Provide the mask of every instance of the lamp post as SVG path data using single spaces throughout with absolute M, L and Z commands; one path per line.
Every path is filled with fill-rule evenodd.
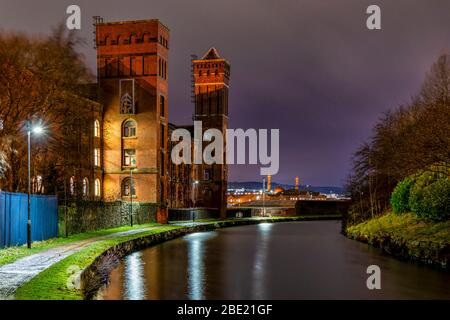
M 195 210 L 194 212 L 196 205 L 196 201 L 195 186 L 198 185 L 199 181 L 198 180 L 194 180 L 193 183 L 192 194 L 193 192 L 193 200 L 192 198 L 193 204 L 193 208 L 194 206 L 192 213 L 192 218 L 194 224 L 195 218 Z
M 130 226 L 133 227 L 133 192 L 133 170 L 134 169 L 130 168 L 130 191 L 129 189 L 130 197 Z
M 26 120 L 27 138 L 27 155 L 28 177 L 28 185 L 27 208 L 27 248 L 30 249 L 32 240 L 31 237 L 31 180 L 31 132 L 38 134 L 42 133 L 43 129 L 41 126 L 36 126 L 33 128 L 30 120 Z
M 263 199 L 263 216 L 264 218 L 266 213 L 265 204 L 265 183 L 266 181 L 264 176 L 263 179 L 263 191 L 262 189 L 263 195 L 262 193 Z

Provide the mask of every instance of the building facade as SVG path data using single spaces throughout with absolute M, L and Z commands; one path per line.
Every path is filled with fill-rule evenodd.
M 96 33 L 98 85 L 102 96 L 103 110 L 102 139 L 103 143 L 101 165 L 103 169 L 103 197 L 104 201 L 124 200 L 157 204 L 157 220 L 163 222 L 167 216 L 167 175 L 168 147 L 167 143 L 168 119 L 168 67 L 169 29 L 157 20 L 143 20 L 122 22 L 96 23 Z
M 203 140 L 202 151 L 210 142 L 203 136 L 208 129 L 217 129 L 225 134 L 228 124 L 228 98 L 230 71 L 230 65 L 228 61 L 220 56 L 215 48 L 210 48 L 202 58 L 192 60 L 193 97 L 194 107 L 193 120 L 201 123 Z M 169 173 L 170 185 L 170 207 L 179 208 L 198 207 L 216 211 L 218 216 L 225 218 L 227 203 L 226 198 L 228 169 L 225 163 L 226 155 L 225 148 L 223 148 L 222 163 L 207 164 L 202 160 L 202 164 L 189 164 L 171 165 Z M 171 124 L 171 131 L 179 128 L 187 130 L 193 138 L 195 129 L 193 125 L 179 126 Z M 195 154 L 195 141 L 191 138 L 191 155 Z M 169 147 L 173 147 L 176 142 L 171 142 Z
M 97 87 L 86 101 L 90 109 L 89 125 L 81 126 L 89 131 L 76 140 L 82 147 L 83 152 L 79 162 L 87 164 L 87 169 L 79 170 L 72 175 L 68 184 L 69 194 L 73 199 L 135 202 L 151 204 L 156 208 L 156 218 L 158 222 L 167 223 L 168 208 L 185 208 L 200 207 L 214 210 L 223 218 L 226 214 L 227 166 L 223 164 L 185 164 L 175 165 L 169 157 L 174 143 L 170 138 L 172 131 L 181 128 L 186 129 L 194 136 L 194 125 L 178 126 L 168 123 L 168 69 L 169 29 L 158 20 L 140 20 L 138 21 L 110 22 L 96 21 L 95 28 L 97 55 Z M 212 48 L 202 58 L 193 60 L 193 85 L 194 101 L 193 120 L 202 122 L 202 133 L 213 128 L 225 133 L 228 123 L 228 97 L 230 65 L 226 60 L 220 57 L 216 49 Z M 210 143 L 205 140 L 203 147 Z M 224 149 L 223 160 L 227 156 Z
M 230 72 L 230 65 L 228 61 L 220 56 L 215 48 L 211 48 L 202 58 L 193 60 L 194 99 L 195 103 L 195 107 L 194 120 L 202 122 L 202 134 L 209 129 L 219 129 L 223 134 L 223 139 L 225 140 L 225 133 L 228 126 L 228 99 Z M 196 206 L 220 209 L 220 217 L 226 217 L 226 198 L 228 171 L 226 163 L 226 148 L 223 148 L 222 164 L 206 164 L 203 160 L 203 163 L 194 165 L 193 176 L 194 182 L 193 189 L 194 199 L 196 199 Z M 211 142 L 203 140 L 203 146 L 202 150 Z M 225 147 L 226 141 L 223 142 Z

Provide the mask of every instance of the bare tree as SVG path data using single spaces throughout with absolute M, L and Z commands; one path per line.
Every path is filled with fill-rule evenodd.
M 53 194 L 58 177 L 66 173 L 69 162 L 81 157 L 70 158 L 69 151 L 73 151 L 76 145 L 82 141 L 77 134 L 76 124 L 85 126 L 92 117 L 92 111 L 85 99 L 87 84 L 93 79 L 82 58 L 74 48 L 82 42 L 71 33 L 67 33 L 62 25 L 53 31 L 52 35 L 46 38 L 30 37 L 23 34 L 0 34 L 0 117 L 4 127 L 0 132 L 0 138 L 2 142 L 0 157 L 0 187 L 12 191 L 21 191 L 26 189 L 26 138 L 25 125 L 26 121 L 39 122 L 46 127 L 46 137 L 33 137 L 33 173 L 46 176 L 44 189 Z
M 421 170 L 439 170 L 448 174 L 450 165 L 450 58 L 447 54 L 440 57 L 427 75 L 419 94 L 413 98 L 409 105 L 399 107 L 385 114 L 374 127 L 372 137 L 355 152 L 353 160 L 353 169 L 347 183 L 347 188 L 352 196 L 354 202 L 351 208 L 352 219 L 356 222 L 381 214 L 388 208 L 390 195 L 396 184 L 404 178 Z

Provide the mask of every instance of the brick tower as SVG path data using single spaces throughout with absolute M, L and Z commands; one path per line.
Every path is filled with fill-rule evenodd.
M 168 155 L 167 150 L 168 106 L 168 55 L 169 29 L 157 20 L 139 20 L 141 21 L 99 22 L 95 24 L 96 34 L 98 81 L 104 106 L 102 162 L 104 171 L 103 194 L 105 200 L 113 201 L 119 199 L 154 205 L 158 222 L 167 222 L 167 167 Z
M 225 134 L 228 124 L 228 97 L 230 70 L 230 64 L 223 58 L 221 58 L 215 48 L 211 48 L 201 59 L 193 60 L 194 95 L 195 99 L 195 108 L 194 121 L 202 121 L 202 126 L 203 132 L 211 128 L 215 128 L 220 130 Z M 227 164 L 216 164 L 208 165 L 204 163 L 200 165 L 195 165 L 193 174 L 194 182 L 193 190 L 197 207 L 218 208 L 222 219 L 226 217 L 227 166 Z M 203 148 L 210 143 L 204 142 Z M 224 162 L 226 157 L 224 149 Z

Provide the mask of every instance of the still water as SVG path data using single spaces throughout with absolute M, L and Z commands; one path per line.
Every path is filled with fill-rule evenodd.
M 340 221 L 314 221 L 304 222 L 265 224 L 229 228 L 211 232 L 191 234 L 147 249 L 130 255 L 110 274 L 110 282 L 103 292 L 103 299 L 408 299 L 412 298 L 427 299 L 435 298 L 450 299 L 450 274 L 424 266 L 398 260 L 383 254 L 380 250 L 371 248 L 366 245 L 346 238 L 340 234 Z M 367 277 L 366 270 L 369 265 L 378 265 L 381 269 L 381 290 L 368 290 L 366 284 Z

